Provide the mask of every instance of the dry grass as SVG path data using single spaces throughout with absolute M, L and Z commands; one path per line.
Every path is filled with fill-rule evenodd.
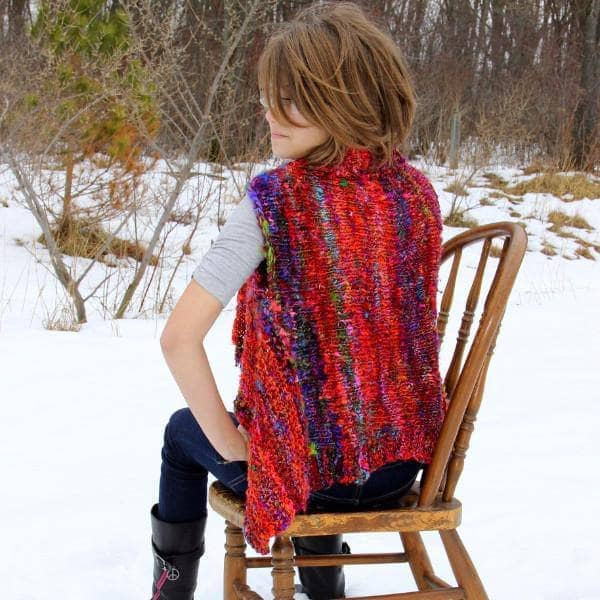
M 465 196 L 465 197 L 469 195 L 468 191 L 463 183 L 458 180 L 454 180 L 448 184 L 448 186 L 443 190 L 458 196 Z
M 590 242 L 576 235 L 572 235 L 571 237 L 576 240 L 578 244 L 584 247 L 593 249 L 597 252 L 600 253 L 600 244 L 595 244 L 597 243 Z
M 545 173 L 528 180 L 518 183 L 513 186 L 503 188 L 505 192 L 518 195 L 522 195 L 526 193 L 546 193 L 554 195 L 566 201 L 580 200 L 584 198 L 595 199 L 600 199 L 600 182 L 592 181 L 583 174 L 569 175 L 563 175 L 555 173 Z
M 447 215 L 444 219 L 444 224 L 451 227 L 471 228 L 479 225 L 478 221 L 475 218 L 467 216 L 464 211 L 455 211 Z
M 502 247 L 497 244 L 493 243 L 490 248 L 490 253 L 488 254 L 492 257 L 498 258 L 501 257 L 502 253 Z
M 76 332 L 81 329 L 81 323 L 78 322 L 74 313 L 72 306 L 66 305 L 61 306 L 57 306 L 52 315 L 49 315 L 41 322 L 45 329 L 53 331 L 63 331 Z
M 589 224 L 585 218 L 578 214 L 571 216 L 559 210 L 553 210 L 548 213 L 547 221 L 557 228 L 570 227 L 592 231 L 593 227 Z
M 542 240 L 542 246 L 541 253 L 548 256 L 554 256 L 557 254 L 556 250 L 556 246 L 555 246 L 546 240 Z
M 513 204 L 520 204 L 523 202 L 523 198 L 515 195 L 510 196 L 503 190 L 507 190 L 508 183 L 503 179 L 494 173 L 484 173 L 483 175 L 488 181 L 489 187 L 496 188 L 488 194 L 488 198 L 503 198 Z
M 522 216 L 519 212 L 513 209 L 509 209 L 509 216 L 510 216 L 514 218 L 518 218 Z
M 581 256 L 587 259 L 596 261 L 596 259 L 592 254 L 588 248 L 584 246 L 579 246 L 575 251 L 575 255 Z
M 570 239 L 574 239 L 578 236 L 576 236 L 570 232 L 563 230 L 560 226 L 556 225 L 553 225 L 549 227 L 548 226 L 547 231 L 548 231 L 556 234 L 558 237 Z
M 508 182 L 498 175 L 492 172 L 486 172 L 482 175 L 488 180 L 488 186 L 494 188 L 503 190 L 508 184 Z
M 71 219 L 62 221 L 51 231 L 62 253 L 72 256 L 79 256 L 93 259 L 100 248 L 109 237 L 108 233 L 101 228 L 97 223 L 88 221 L 84 219 Z M 131 257 L 138 261 L 142 260 L 145 250 L 144 246 L 140 243 L 115 237 L 109 242 L 108 247 L 98 259 L 113 267 L 112 262 L 104 260 L 107 254 L 112 254 L 118 258 Z M 158 265 L 158 257 L 154 254 L 148 263 L 153 266 Z M 36 239 L 41 244 L 46 245 L 44 233 Z
M 484 197 L 480 199 L 479 202 L 481 206 L 494 206 L 495 204 L 494 200 L 489 197 Z
M 554 224 L 546 230 L 554 233 L 559 237 L 565 239 L 572 239 L 579 245 L 575 251 L 575 255 L 583 257 L 589 260 L 596 260 L 596 258 L 591 251 L 592 249 L 600 255 L 600 244 L 590 242 L 573 233 L 563 230 L 559 224 Z M 545 254 L 552 255 L 556 254 L 556 252 L 550 253 L 556 248 L 545 240 L 542 243 L 542 248 L 541 252 Z M 573 261 L 574 257 L 562 253 L 563 257 Z
M 538 159 L 536 159 L 523 169 L 523 175 L 530 175 L 536 173 L 540 173 L 547 172 L 552 169 L 550 166 L 544 163 Z
M 193 223 L 193 217 L 191 209 L 188 209 L 184 211 L 179 211 L 175 210 L 171 211 L 168 220 L 175 223 L 187 226 Z

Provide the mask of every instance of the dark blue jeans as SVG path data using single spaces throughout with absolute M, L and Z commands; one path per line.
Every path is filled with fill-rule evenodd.
M 165 427 L 159 490 L 158 517 L 167 522 L 182 522 L 195 520 L 207 514 L 207 481 L 209 472 L 227 487 L 244 498 L 247 487 L 247 461 L 227 462 L 214 448 L 207 438 L 190 410 L 187 406 L 174 412 Z M 307 509 L 343 511 L 361 508 L 382 508 L 395 502 L 409 490 L 423 464 L 411 460 L 391 462 L 372 472 L 368 480 L 362 484 L 339 484 L 311 493 Z M 228 412 L 235 425 L 239 424 L 233 412 Z

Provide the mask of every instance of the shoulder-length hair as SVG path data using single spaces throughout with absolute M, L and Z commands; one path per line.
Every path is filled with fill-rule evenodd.
M 305 158 L 309 164 L 339 164 L 348 147 L 366 148 L 374 152 L 373 166 L 392 163 L 393 150 L 403 144 L 409 133 L 413 122 L 416 104 L 410 73 L 400 50 L 389 34 L 379 27 L 356 3 L 323 1 L 304 8 L 290 21 L 280 24 L 269 38 L 260 56 L 258 66 L 258 83 L 260 92 L 278 122 L 300 126 L 286 112 L 280 96 L 291 98 L 302 115 L 310 122 L 329 133 L 327 141 L 313 149 Z

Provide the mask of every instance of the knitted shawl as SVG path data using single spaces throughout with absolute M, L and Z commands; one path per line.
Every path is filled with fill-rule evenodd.
M 440 259 L 442 222 L 437 196 L 428 179 L 395 150 L 393 166 L 372 168 L 373 155 L 366 149 L 350 148 L 339 165 L 311 166 L 302 158 L 256 175 L 246 188 L 264 236 L 264 259 L 239 290 L 232 334 L 240 380 L 233 412 L 249 434 L 248 482 L 243 530 L 247 542 L 260 554 L 269 554 L 269 537 L 283 533 L 298 512 L 305 512 L 309 494 L 337 483 L 363 483 L 374 470 L 392 461 L 413 459 L 429 464 L 448 404 L 439 372 L 436 297 Z

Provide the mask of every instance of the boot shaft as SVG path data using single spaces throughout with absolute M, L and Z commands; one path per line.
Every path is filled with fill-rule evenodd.
M 343 566 L 326 566 L 322 567 L 298 567 L 299 577 L 302 585 L 300 591 L 308 595 L 311 600 L 329 600 L 333 598 L 345 598 L 345 579 Z M 346 554 L 351 554 L 349 545 L 344 541 L 342 533 L 334 535 L 310 536 L 291 537 L 297 555 Z
M 160 519 L 158 513 L 158 503 L 151 508 L 151 521 L 152 535 L 151 544 L 154 557 L 154 562 L 152 592 L 152 600 L 193 600 L 197 582 L 197 577 L 200 557 L 204 554 L 205 548 L 204 536 L 207 518 L 206 516 L 194 521 L 182 523 L 170 523 Z

